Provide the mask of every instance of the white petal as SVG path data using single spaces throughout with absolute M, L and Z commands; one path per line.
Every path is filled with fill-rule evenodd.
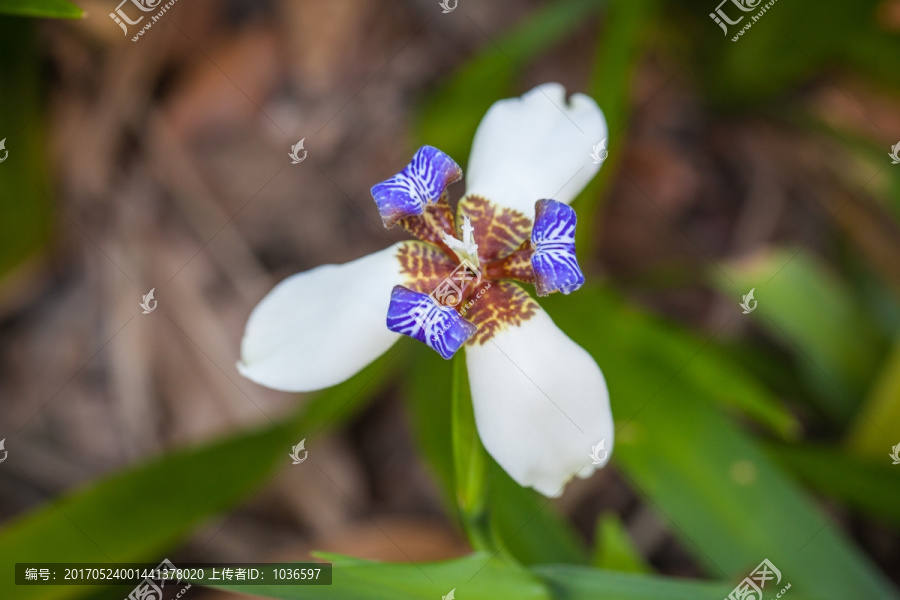
M 564 87 L 556 82 L 536 87 L 519 98 L 505 99 L 494 104 L 484 117 L 476 133 L 467 171 L 467 193 L 482 196 L 496 203 L 533 217 L 535 200 L 550 198 L 569 204 L 601 168 L 591 157 L 592 147 L 607 138 L 607 126 L 602 112 L 593 99 L 583 94 L 574 94 L 567 103 Z
M 397 248 L 406 242 L 401 243 L 342 265 L 325 265 L 292 276 L 279 283 L 254 309 L 248 321 L 241 347 L 242 360 L 237 365 L 242 375 L 262 385 L 284 391 L 310 391 L 328 387 L 346 380 L 384 353 L 400 337 L 386 328 L 386 317 L 393 286 L 402 282 Z
M 466 357 L 477 427 L 484 446 L 499 464 L 521 485 L 534 488 L 546 496 L 559 496 L 566 482 L 575 475 L 585 477 L 607 461 L 613 447 L 614 430 L 607 389 L 601 370 L 591 356 L 561 331 L 544 311 L 539 309 L 533 317 L 519 326 L 506 328 L 484 344 L 466 346 Z M 593 447 L 605 438 L 607 453 L 601 465 L 594 465 L 590 455 Z

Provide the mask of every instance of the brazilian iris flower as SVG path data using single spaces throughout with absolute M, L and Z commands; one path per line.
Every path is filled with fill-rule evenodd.
M 585 281 L 575 256 L 576 214 L 569 204 L 601 168 L 591 156 L 592 146 L 608 136 L 604 115 L 592 99 L 579 93 L 567 100 L 562 85 L 551 83 L 534 88 L 521 97 L 502 100 L 490 107 L 476 133 L 469 161 L 466 193 L 453 213 L 446 188 L 463 177 L 454 159 L 432 146 L 421 147 L 400 173 L 372 187 L 372 194 L 385 227 L 401 226 L 418 240 L 405 241 L 342 265 L 324 265 L 282 280 L 253 310 L 246 327 L 238 368 L 244 376 L 264 386 L 287 391 L 312 391 L 342 383 L 384 353 L 403 335 L 419 340 L 447 359 L 464 347 L 477 430 L 487 451 L 520 485 L 532 487 L 546 496 L 558 496 L 573 475 L 585 477 L 607 462 L 613 439 L 613 424 L 604 376 L 592 357 L 558 328 L 539 304 L 520 284 L 534 285 L 537 297 L 576 291 Z M 601 459 L 590 450 L 600 443 L 606 451 Z

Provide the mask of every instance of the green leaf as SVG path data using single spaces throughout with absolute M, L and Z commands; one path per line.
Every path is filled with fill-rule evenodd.
M 604 515 L 598 520 L 596 532 L 595 547 L 592 564 L 598 568 L 622 572 L 637 573 L 650 573 L 652 570 L 634 546 L 624 525 L 615 513 L 609 513 Z
M 832 448 L 808 446 L 793 446 L 782 444 L 769 445 L 772 455 L 798 478 L 816 490 L 833 498 L 867 515 L 881 519 L 900 532 L 900 504 L 896 501 L 900 496 L 900 470 L 893 466 L 890 456 L 891 446 L 886 443 L 881 449 L 881 455 L 877 461 L 860 459 Z
M 0 241 L 0 281 L 35 257 L 49 241 L 52 230 L 52 200 L 42 191 L 50 188 L 45 168 L 40 85 L 38 77 L 40 62 L 36 48 L 32 23 L 10 18 L 0 18 L 0 54 L 3 58 L 3 66 L 0 72 L 0 118 L 0 140 L 4 140 L 5 149 L 0 151 L 0 191 Z
M 481 443 L 476 427 L 464 355 L 459 353 L 453 360 L 453 379 L 451 391 L 452 431 L 456 498 L 463 524 L 470 542 L 475 550 L 486 551 L 495 549 L 489 531 L 486 482 L 488 459 L 487 454 Z
M 716 348 L 707 347 L 707 343 L 677 326 L 651 318 L 616 302 L 614 310 L 618 311 L 641 331 L 641 344 L 631 343 L 636 357 L 664 363 L 667 370 L 688 381 L 701 392 L 703 397 L 732 413 L 737 413 L 747 417 L 784 438 L 795 438 L 800 429 L 800 424 L 781 402 L 740 366 L 728 359 Z M 575 302 L 580 302 L 577 296 L 572 296 Z
M 493 530 L 503 548 L 518 561 L 526 565 L 542 564 L 554 562 L 563 562 L 575 564 L 588 564 L 588 557 L 584 543 L 566 519 L 553 506 L 550 500 L 529 488 L 524 488 L 516 482 L 492 459 L 490 476 L 490 515 Z
M 491 534 L 497 544 L 522 564 L 562 562 L 587 564 L 588 559 L 583 543 L 567 522 L 546 499 L 532 490 L 519 486 L 488 455 L 488 510 Z M 455 514 L 454 474 L 451 434 L 451 364 L 430 350 L 423 348 L 405 380 L 405 397 L 412 416 L 417 442 L 433 472 L 441 484 L 449 511 Z
M 542 577 L 554 593 L 554 597 L 564 600 L 595 600 L 599 599 L 620 600 L 723 600 L 732 590 L 734 585 L 693 581 L 644 575 L 627 574 L 566 565 L 548 565 L 535 567 L 532 571 Z
M 217 585 L 212 587 L 261 597 L 286 600 L 327 599 L 352 600 L 420 600 L 424 598 L 440 598 L 455 590 L 454 595 L 461 600 L 551 600 L 542 582 L 528 572 L 486 552 L 453 560 L 433 563 L 405 564 L 368 562 L 353 558 L 341 559 L 335 555 L 326 555 L 334 562 L 333 586 L 279 586 L 267 585 L 251 586 Z
M 281 454 L 286 459 L 291 443 L 279 426 L 271 426 L 223 440 L 201 448 L 177 452 L 98 481 L 15 522 L 0 535 L 0 569 L 5 570 L 3 585 L 11 581 L 14 562 L 140 562 L 169 547 L 184 533 L 210 515 L 224 510 L 263 483 Z M 77 597 L 91 588 L 77 586 L 55 587 L 26 587 L 16 590 L 15 597 L 20 599 L 39 598 L 46 600 Z
M 855 414 L 857 400 L 864 394 L 887 347 L 886 340 L 868 317 L 851 290 L 810 255 L 799 250 L 777 249 L 727 267 L 729 279 L 716 270 L 712 275 L 716 286 L 737 300 L 754 288 L 758 308 L 749 316 L 794 355 L 823 412 L 837 422 L 845 422 Z
M 785 438 L 794 438 L 800 430 L 800 424 L 781 402 L 739 366 L 722 356 L 719 352 L 710 350 L 703 341 L 675 326 L 665 323 L 642 318 L 638 313 L 622 307 L 633 318 L 643 323 L 645 349 L 637 348 L 636 352 L 653 354 L 654 360 L 664 361 L 670 369 L 676 369 L 679 375 L 702 392 L 704 397 L 732 413 L 740 413 Z
M 84 14 L 80 8 L 67 0 L 0 0 L 0 14 L 8 14 L 17 16 L 70 19 L 82 18 Z
M 894 437 L 900 429 L 900 338 L 898 338 L 891 354 L 885 362 L 875 379 L 865 403 L 848 435 L 847 448 L 857 456 L 879 460 L 884 458 L 885 450 L 890 446 L 900 441 Z
M 900 74 L 892 57 L 900 56 L 900 37 L 886 30 L 879 15 L 880 0 L 858 0 L 852 3 L 841 0 L 778 0 L 734 43 L 732 37 L 759 14 L 761 7 L 745 14 L 730 3 L 722 9 L 733 19 L 744 17 L 737 25 L 729 26 L 727 36 L 709 16 L 719 3 L 702 0 L 686 0 L 670 5 L 679 11 L 681 18 L 672 22 L 672 27 L 692 45 L 691 63 L 707 88 L 707 96 L 720 105 L 753 108 L 818 76 L 824 70 L 837 64 L 860 76 L 867 76 L 881 84 L 900 88 Z
M 438 88 L 424 105 L 419 124 L 419 137 L 421 142 L 437 146 L 462 164 L 467 156 L 478 124 L 490 106 L 496 101 L 509 96 L 516 76 L 524 66 L 538 54 L 568 34 L 592 12 L 605 3 L 601 0 L 571 0 L 550 4 L 538 10 L 510 32 L 499 37 L 494 41 L 486 41 L 485 50 L 464 64 L 448 83 Z
M 697 385 L 696 380 L 682 376 L 686 365 L 675 365 L 666 346 L 653 344 L 660 334 L 659 325 L 624 308 L 618 300 L 600 289 L 585 287 L 569 297 L 549 298 L 543 302 L 559 326 L 594 356 L 606 375 L 617 426 L 617 438 L 613 460 L 638 492 L 646 497 L 710 574 L 736 582 L 747 576 L 763 559 L 769 558 L 795 586 L 799 594 L 817 598 L 897 598 L 896 592 L 864 555 L 822 515 L 818 508 L 750 436 L 714 408 L 710 392 Z M 714 350 L 706 347 L 691 362 Z
M 419 448 L 432 472 L 445 494 L 445 501 L 449 513 L 456 516 L 456 506 L 453 446 L 451 431 L 452 411 L 451 388 L 453 384 L 453 366 L 451 361 L 444 360 L 435 352 L 423 346 L 416 353 L 412 366 L 403 379 L 403 395 L 412 420 L 412 430 Z
M 152 561 L 194 527 L 260 489 L 273 475 L 276 464 L 290 465 L 288 455 L 293 444 L 345 418 L 386 381 L 395 351 L 377 361 L 346 383 L 321 393 L 311 400 L 310 408 L 280 423 L 235 435 L 195 448 L 176 451 L 94 482 L 12 522 L 0 535 L 0 591 L 2 598 L 54 600 L 83 597 L 94 589 L 87 586 L 20 587 L 12 591 L 13 567 L 16 562 L 94 562 L 99 563 Z
M 589 87 L 590 93 L 603 111 L 606 119 L 609 133 L 607 148 L 609 153 L 599 173 L 572 204 L 578 211 L 580 226 L 577 230 L 577 243 L 581 258 L 596 256 L 597 238 L 594 234 L 604 189 L 608 189 L 622 157 L 629 116 L 633 73 L 646 47 L 651 29 L 660 3 L 655 0 L 631 0 L 627 2 L 610 2 L 602 22 L 603 28 L 597 43 L 597 53 Z

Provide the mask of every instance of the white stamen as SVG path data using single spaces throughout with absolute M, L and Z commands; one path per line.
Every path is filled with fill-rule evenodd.
M 462 241 L 444 232 L 442 233 L 445 244 L 454 252 L 461 261 L 468 261 L 478 269 L 480 266 L 478 256 L 478 245 L 474 243 L 473 233 L 475 228 L 471 225 L 469 216 L 464 216 L 464 223 L 462 227 L 463 237 Z

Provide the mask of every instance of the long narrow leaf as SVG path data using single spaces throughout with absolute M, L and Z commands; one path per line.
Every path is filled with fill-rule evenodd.
M 482 553 L 448 561 L 433 563 L 406 564 L 367 562 L 356 559 L 342 559 L 333 555 L 325 557 L 333 561 L 333 586 L 281 586 L 267 585 L 251 586 L 217 585 L 212 587 L 267 598 L 286 600 L 421 600 L 425 598 L 439 599 L 445 596 L 455 597 L 461 600 L 551 600 L 544 585 L 530 573 L 489 554 Z
M 47 18 L 73 19 L 82 18 L 84 14 L 80 8 L 67 0 L 0 0 L 0 14 L 7 14 L 19 16 Z
M 488 498 L 492 533 L 498 543 L 518 561 L 524 564 L 563 562 L 586 564 L 588 560 L 584 545 L 570 526 L 547 500 L 531 490 L 523 488 L 514 481 L 489 457 Z M 405 396 L 412 415 L 417 442 L 432 470 L 445 492 L 446 504 L 452 513 L 455 505 L 452 447 L 450 426 L 451 414 L 450 384 L 452 376 L 450 363 L 440 358 L 436 353 L 424 350 L 406 378 Z
M 200 447 L 178 451 L 99 480 L 13 522 L 0 533 L 0 598 L 59 600 L 83 597 L 93 590 L 86 586 L 14 587 L 13 569 L 15 562 L 137 562 L 154 559 L 194 527 L 213 515 L 220 513 L 260 488 L 271 476 L 278 461 L 288 466 L 291 446 L 322 427 L 321 414 L 333 415 L 326 423 L 332 426 L 348 416 L 386 380 L 389 356 L 378 361 L 349 381 L 314 397 L 309 414 L 318 416 L 310 419 L 303 410 L 283 422 L 229 437 Z
M 713 407 L 709 392 L 681 375 L 685 367 L 672 364 L 666 348 L 647 344 L 655 337 L 647 332 L 659 326 L 628 311 L 613 296 L 600 290 L 584 288 L 567 298 L 551 298 L 545 303 L 559 326 L 595 356 L 607 377 L 617 425 L 616 448 L 612 458 L 640 494 L 646 497 L 710 574 L 737 583 L 768 557 L 796 587 L 798 594 L 818 598 L 863 597 L 869 599 L 897 598 L 896 592 L 872 564 L 851 543 L 753 439 Z
M 424 105 L 419 125 L 419 136 L 422 142 L 438 146 L 462 164 L 469 151 L 474 134 L 480 120 L 492 103 L 509 95 L 516 75 L 537 54 L 572 31 L 584 18 L 604 4 L 601 0 L 572 0 L 552 3 L 536 12 L 511 31 L 492 40 L 486 37 L 483 51 L 467 62 L 449 82 L 437 90 Z M 473 28 L 479 26 L 473 20 Z

